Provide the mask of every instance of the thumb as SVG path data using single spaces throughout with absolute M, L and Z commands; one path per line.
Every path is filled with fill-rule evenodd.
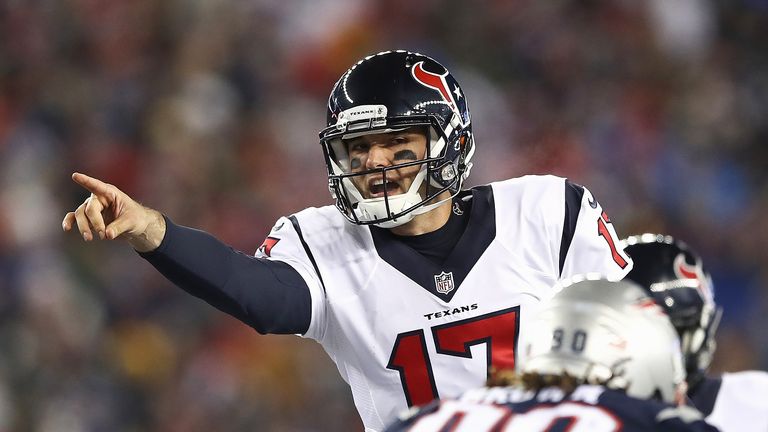
M 118 217 L 115 220 L 108 224 L 105 230 L 105 235 L 107 239 L 111 240 L 115 239 L 133 228 L 135 224 L 134 222 L 130 221 L 128 217 L 124 216 Z
M 142 207 L 138 212 L 131 212 L 115 219 L 106 228 L 105 236 L 111 240 L 120 237 L 125 240 L 138 252 L 148 252 L 157 249 L 161 244 L 165 236 L 166 228 L 165 220 L 162 214 L 154 210 Z

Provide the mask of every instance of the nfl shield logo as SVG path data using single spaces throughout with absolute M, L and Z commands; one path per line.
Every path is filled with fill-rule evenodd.
M 452 272 L 446 272 L 442 271 L 440 275 L 434 275 L 435 284 L 437 292 L 442 294 L 446 294 L 450 292 L 454 289 L 454 283 L 453 276 Z

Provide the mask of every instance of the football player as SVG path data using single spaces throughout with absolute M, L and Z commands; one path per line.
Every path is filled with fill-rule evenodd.
M 707 376 L 706 371 L 710 364 L 715 348 L 715 333 L 722 310 L 715 302 L 712 280 L 699 255 L 683 242 L 670 236 L 655 234 L 644 234 L 629 237 L 621 242 L 624 249 L 634 260 L 634 268 L 626 277 L 641 285 L 667 312 L 679 335 L 685 359 L 688 387 L 688 395 L 693 405 L 707 416 L 707 421 L 717 426 L 724 431 L 768 431 L 768 373 L 761 371 L 747 371 L 723 374 L 719 376 Z
M 76 227 L 85 240 L 124 238 L 169 280 L 263 333 L 297 334 L 317 340 L 325 348 L 350 386 L 357 407 L 367 430 L 380 430 L 402 409 L 483 384 L 491 367 L 514 367 L 519 333 L 527 331 L 527 317 L 560 278 L 591 271 L 622 278 L 631 268 L 631 261 L 618 246 L 618 239 L 608 216 L 588 190 L 565 179 L 552 176 L 527 176 L 469 189 L 462 187 L 471 170 L 475 144 L 465 93 L 447 69 L 430 57 L 407 51 L 388 51 L 366 57 L 346 71 L 334 86 L 327 103 L 327 124 L 319 136 L 327 167 L 329 187 L 336 205 L 303 210 L 279 219 L 253 257 L 233 251 L 207 233 L 177 225 L 158 211 L 142 207 L 116 187 L 76 172 L 72 178 L 92 194 L 62 221 L 65 231 Z
M 532 323 L 535 329 L 524 336 L 521 371 L 515 374 L 505 371 L 498 374 L 488 386 L 466 392 L 459 398 L 436 401 L 405 416 L 386 430 L 391 432 L 406 431 L 418 432 L 565 431 L 573 432 L 712 431 L 717 430 L 704 422 L 702 414 L 690 407 L 681 404 L 685 396 L 685 375 L 679 342 L 675 330 L 662 310 L 636 284 L 626 281 L 614 282 L 599 278 L 579 280 L 559 292 Z

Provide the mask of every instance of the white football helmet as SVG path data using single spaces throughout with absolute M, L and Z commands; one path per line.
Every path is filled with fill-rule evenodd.
M 550 375 L 566 374 L 589 383 L 600 383 L 610 388 L 623 389 L 631 396 L 646 399 L 654 397 L 669 402 L 679 402 L 685 391 L 685 371 L 677 333 L 662 309 L 635 283 L 627 281 L 611 281 L 594 277 L 585 277 L 565 283 L 549 304 L 544 305 L 523 342 L 522 371 Z

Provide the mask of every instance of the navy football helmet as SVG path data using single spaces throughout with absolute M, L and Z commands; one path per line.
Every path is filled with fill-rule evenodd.
M 688 385 L 692 388 L 701 380 L 712 359 L 716 346 L 714 337 L 722 311 L 714 302 L 714 290 L 710 274 L 704 269 L 701 258 L 683 242 L 668 236 L 657 234 L 644 234 L 621 240 L 625 251 L 632 258 L 634 265 L 627 278 L 641 285 L 668 314 L 679 335 L 685 359 Z
M 334 86 L 328 101 L 327 127 L 319 133 L 328 171 L 329 189 L 337 207 L 348 220 L 359 225 L 373 224 L 385 228 L 392 228 L 408 222 L 416 215 L 429 211 L 448 200 L 442 192 L 449 191 L 451 198 L 459 192 L 470 171 L 474 145 L 470 116 L 465 97 L 458 83 L 444 66 L 426 55 L 406 51 L 386 51 L 364 58 L 344 73 Z M 347 146 L 348 140 L 365 135 L 402 131 L 411 128 L 419 128 L 426 134 L 427 148 L 423 159 L 370 169 L 352 169 Z M 353 178 L 380 174 L 385 184 L 392 170 L 415 166 L 421 167 L 409 189 L 401 194 L 389 195 L 385 187 L 383 196 L 368 198 L 355 186 Z

